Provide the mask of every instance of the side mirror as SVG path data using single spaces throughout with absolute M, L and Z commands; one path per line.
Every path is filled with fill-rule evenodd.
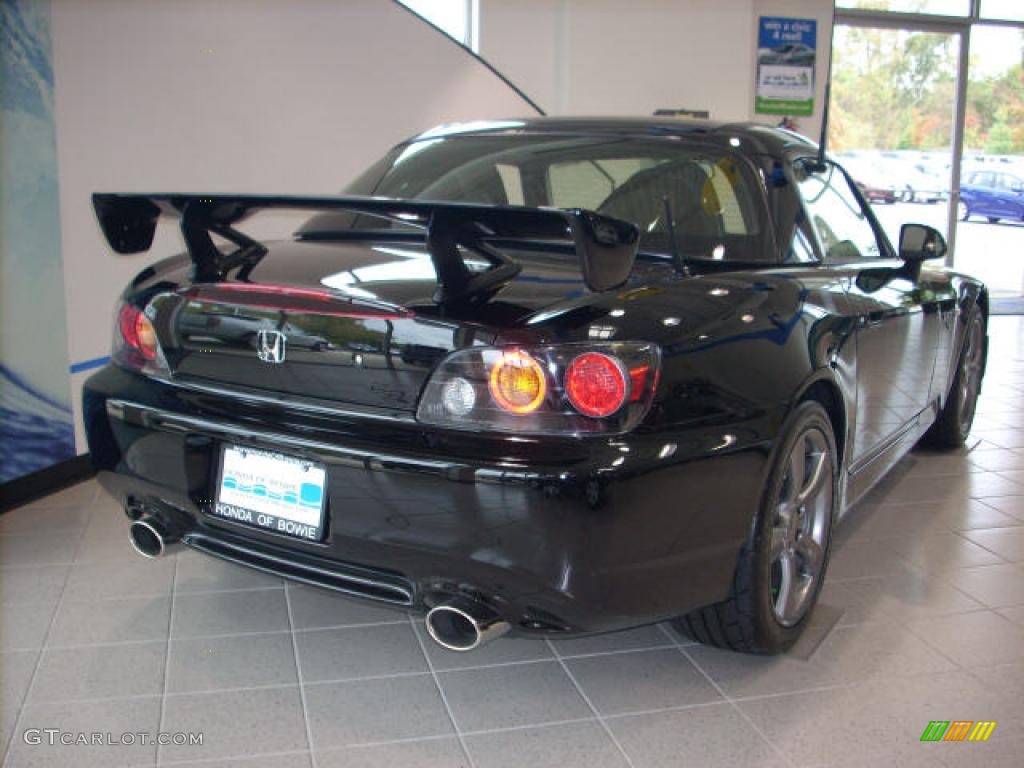
M 934 228 L 919 224 L 905 224 L 901 227 L 899 243 L 899 257 L 907 262 L 917 262 L 944 257 L 947 251 L 947 245 L 943 236 Z

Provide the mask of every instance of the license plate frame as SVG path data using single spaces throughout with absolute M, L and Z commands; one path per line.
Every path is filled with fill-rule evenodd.
M 217 481 L 210 513 L 216 518 L 301 541 L 318 542 L 323 539 L 327 494 L 327 469 L 322 463 L 291 455 L 232 443 L 223 443 L 220 448 Z M 314 504 L 314 488 L 319 492 L 318 503 Z M 256 488 L 262 485 L 262 493 Z

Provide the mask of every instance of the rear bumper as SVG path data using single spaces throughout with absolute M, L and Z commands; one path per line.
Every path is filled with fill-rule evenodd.
M 368 426 L 346 418 L 316 420 L 282 402 L 274 407 L 218 398 L 108 367 L 85 383 L 84 402 L 90 448 L 103 486 L 122 501 L 177 518 L 188 544 L 215 555 L 361 597 L 424 610 L 454 594 L 468 594 L 491 605 L 519 633 L 561 632 L 575 634 L 613 630 L 663 620 L 726 596 L 739 549 L 747 537 L 765 473 L 767 446 L 755 427 L 723 440 L 723 428 L 586 440 L 528 441 L 433 433 L 413 424 Z M 321 542 L 302 541 L 208 515 L 214 497 L 220 448 L 224 442 L 274 450 L 323 462 L 327 468 L 326 534 Z

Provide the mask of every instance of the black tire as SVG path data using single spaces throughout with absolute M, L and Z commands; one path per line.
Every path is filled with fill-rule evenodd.
M 695 610 L 676 620 L 675 625 L 682 633 L 701 643 L 748 653 L 773 654 L 785 651 L 797 641 L 812 612 L 825 576 L 830 552 L 831 532 L 838 500 L 838 466 L 833 429 L 825 409 L 817 401 L 805 401 L 796 407 L 786 420 L 773 453 L 771 469 L 759 510 L 754 518 L 750 537 L 740 552 L 729 597 L 721 602 Z M 807 457 L 821 455 L 806 451 L 809 444 L 827 447 L 821 466 L 816 464 L 809 482 L 814 484 L 819 470 L 830 472 L 817 480 L 828 494 L 812 514 L 825 537 L 819 545 L 817 573 L 803 592 L 802 609 L 788 622 L 783 622 L 777 614 L 781 587 L 774 586 L 780 574 L 777 564 L 782 561 L 773 557 L 773 544 L 780 529 L 788 526 L 780 513 L 784 506 L 794 507 L 800 494 L 796 493 L 791 505 L 784 500 L 792 491 L 791 459 L 803 451 L 805 469 Z M 792 547 L 788 551 L 793 560 L 791 578 L 807 578 L 796 570 L 800 555 Z M 802 507 L 795 523 L 800 527 L 795 541 L 806 541 L 799 536 L 808 518 Z
M 990 217 L 987 217 L 988 222 L 994 224 L 999 222 L 1001 218 L 997 217 L 993 217 L 989 216 Z
M 975 306 L 970 311 L 952 385 L 937 419 L 922 438 L 921 445 L 942 450 L 951 450 L 962 446 L 970 433 L 983 376 L 986 352 L 985 347 L 985 320 L 979 308 Z

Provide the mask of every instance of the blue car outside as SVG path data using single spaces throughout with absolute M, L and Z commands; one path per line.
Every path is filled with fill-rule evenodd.
M 962 184 L 958 212 L 959 219 L 965 221 L 972 215 L 985 216 L 992 224 L 1004 219 L 1024 221 L 1024 180 L 1011 174 L 994 170 L 976 170 L 968 174 L 966 182 Z

